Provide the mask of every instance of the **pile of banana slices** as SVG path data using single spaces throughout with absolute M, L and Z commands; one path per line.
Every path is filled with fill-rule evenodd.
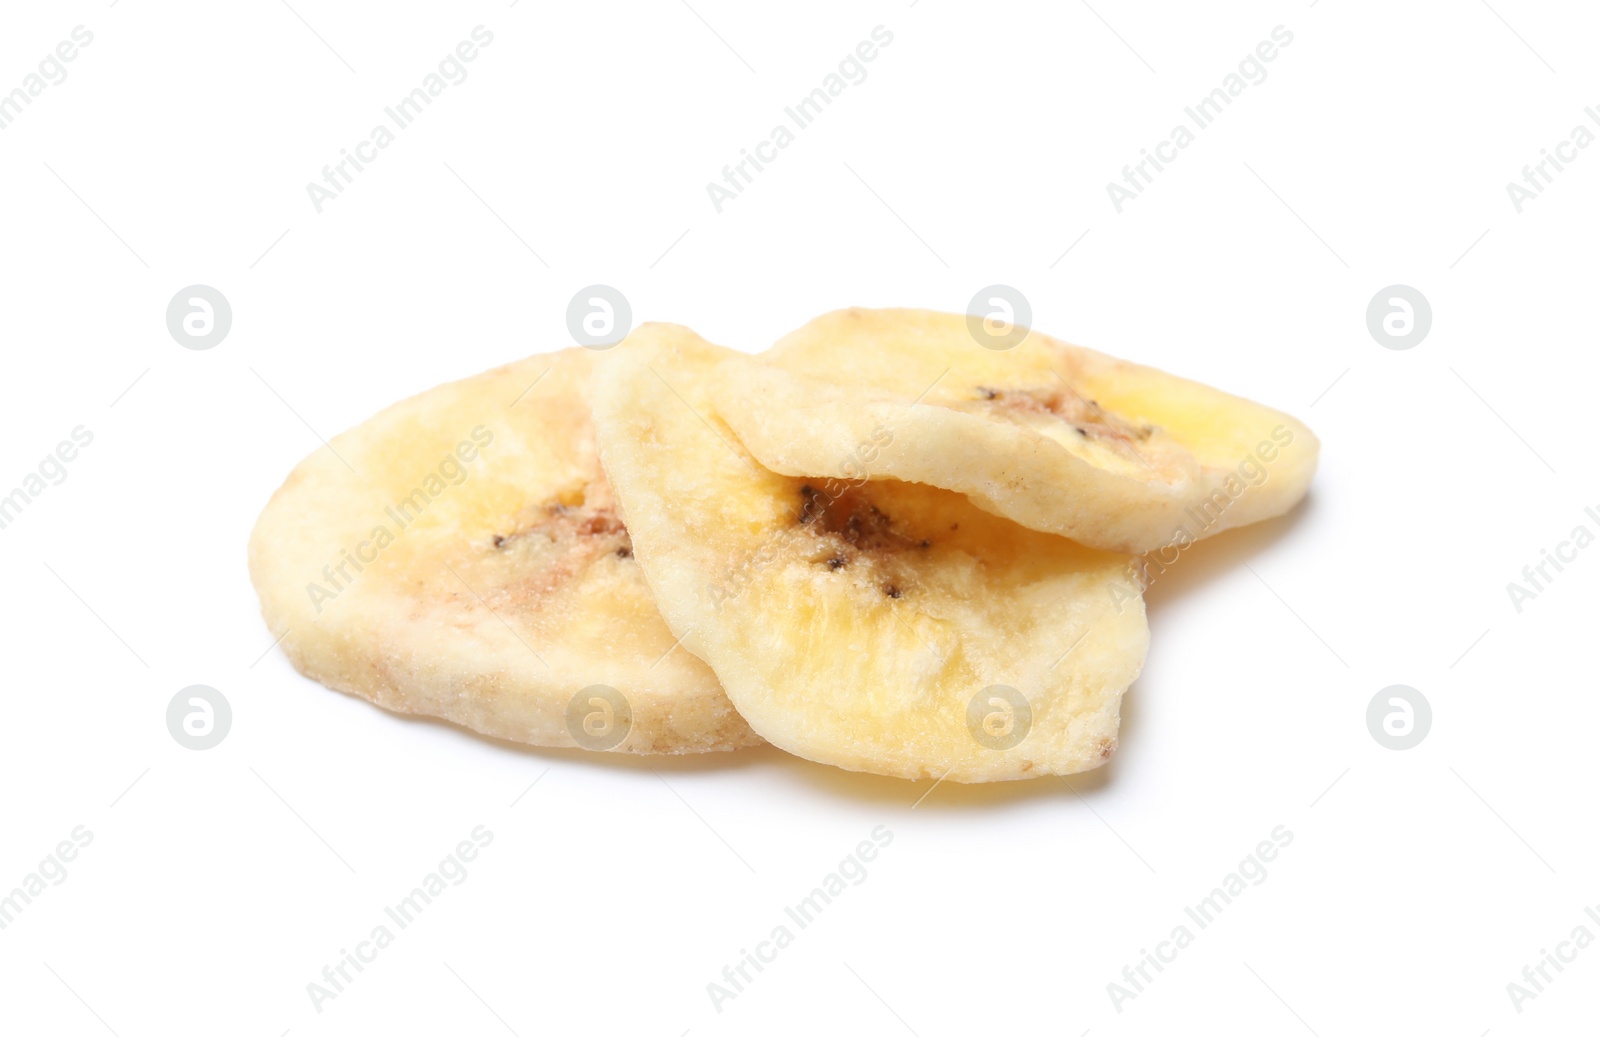
M 769 743 L 805 759 L 878 775 L 983 782 L 1075 773 L 1101 765 L 1116 750 L 1121 696 L 1141 670 L 1149 638 L 1142 596 L 1150 575 L 1201 537 L 1287 513 L 1306 492 L 1318 461 L 1318 439 L 1292 417 L 1215 389 L 1029 332 L 994 349 L 962 314 L 852 308 L 820 317 L 758 356 L 717 347 L 682 326 L 645 323 L 614 348 L 540 354 L 397 403 L 302 461 L 271 499 L 251 535 L 249 566 L 268 626 L 304 675 L 392 710 L 444 718 L 486 735 L 525 744 L 644 754 L 701 753 Z

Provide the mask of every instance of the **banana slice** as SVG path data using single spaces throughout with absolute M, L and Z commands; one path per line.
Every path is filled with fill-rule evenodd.
M 1064 535 L 1098 548 L 1139 553 L 1184 546 L 1202 537 L 1285 513 L 1305 495 L 1318 461 L 1319 441 L 1304 424 L 1281 412 L 1166 373 L 1064 343 L 1030 330 L 1010 349 L 984 332 L 978 318 L 916 310 L 849 309 L 827 314 L 783 338 L 730 390 L 744 405 L 728 409 L 727 420 L 749 451 L 766 467 L 791 475 L 892 478 L 957 490 L 983 509 L 1034 529 Z M 893 429 L 893 440 L 868 464 L 856 449 L 880 427 Z
M 1101 765 L 1116 748 L 1120 697 L 1140 670 L 1148 638 L 1140 586 L 1130 559 L 1029 530 L 980 510 L 954 492 L 897 481 L 852 481 L 783 476 L 756 463 L 729 426 L 751 358 L 711 345 L 685 328 L 646 323 L 602 360 L 594 387 L 598 443 L 644 570 L 670 628 L 717 672 L 734 703 L 756 732 L 792 754 L 854 770 L 903 777 L 978 782 L 1072 773 Z M 850 447 L 871 454 L 905 407 Z
M 249 548 L 250 569 L 267 623 L 296 667 L 309 677 L 392 710 L 445 718 L 486 735 L 540 746 L 573 746 L 633 753 L 691 753 L 759 744 L 705 663 L 679 648 L 655 606 L 597 458 L 586 395 L 593 362 L 590 351 L 574 349 L 525 360 L 432 390 L 387 409 L 307 458 L 289 476 L 258 519 Z

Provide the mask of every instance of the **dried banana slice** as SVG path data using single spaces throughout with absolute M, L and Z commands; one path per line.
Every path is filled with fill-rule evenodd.
M 1121 696 L 1141 668 L 1148 638 L 1141 593 L 1131 559 L 1030 530 L 977 509 L 957 493 L 891 480 L 869 482 L 781 475 L 756 463 L 730 427 L 749 358 L 709 344 L 685 328 L 647 323 L 601 360 L 594 395 L 598 443 L 643 569 L 670 628 L 716 671 L 733 702 L 758 734 L 791 753 L 844 768 L 893 776 L 979 782 L 1078 772 L 1102 764 L 1115 750 Z M 866 453 L 898 443 L 903 405 L 850 447 Z
M 728 387 L 741 406 L 728 408 L 727 420 L 751 454 L 767 467 L 789 475 L 892 478 L 955 490 L 989 512 L 1099 548 L 1136 553 L 1177 546 L 1241 525 L 1284 514 L 1304 496 L 1316 467 L 1320 443 L 1306 426 L 1288 415 L 1206 386 L 1029 332 L 1011 349 L 984 348 L 989 338 L 970 329 L 976 318 L 917 310 L 848 309 L 827 314 L 785 337 Z M 894 423 L 895 440 L 865 464 L 856 449 L 876 428 Z
M 633 753 L 692 753 L 759 744 L 704 663 L 676 646 L 641 573 L 597 457 L 587 397 L 593 353 L 575 349 L 528 359 L 423 393 L 378 414 L 301 462 L 266 506 L 251 537 L 248 561 L 265 619 L 297 669 L 320 682 L 396 711 L 441 717 L 493 737 L 542 746 L 573 746 Z

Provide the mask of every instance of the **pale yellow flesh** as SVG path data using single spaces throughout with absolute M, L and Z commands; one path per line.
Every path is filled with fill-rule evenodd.
M 740 398 L 728 389 L 748 360 L 670 325 L 644 325 L 603 359 L 594 390 L 600 449 L 646 575 L 671 629 L 716 670 L 734 703 L 759 734 L 793 754 L 854 770 L 902 777 L 977 782 L 1073 773 L 1103 764 L 1116 747 L 1120 697 L 1141 668 L 1147 640 L 1143 603 L 1130 559 L 1029 530 L 980 510 L 956 493 L 894 481 L 853 484 L 780 475 L 754 461 L 729 425 Z M 994 749 L 978 743 L 967 723 L 972 698 L 999 684 L 1024 695 L 1033 714 L 1028 736 L 1012 748 Z M 857 448 L 879 444 L 888 429 L 868 430 Z
M 964 493 L 979 507 L 1040 531 L 1059 534 L 1102 549 L 1145 553 L 1283 514 L 1304 496 L 1317 464 L 1319 441 L 1304 424 L 1281 412 L 1166 373 L 1072 346 L 1032 331 L 1011 350 L 987 350 L 971 335 L 967 316 L 915 310 L 848 309 L 825 315 L 785 337 L 740 376 L 729 380 L 728 422 L 755 458 L 776 471 L 793 475 L 884 478 L 923 483 Z M 896 429 L 894 442 L 868 464 L 856 448 L 879 425 Z
M 631 728 L 614 752 L 689 753 L 749 746 L 760 741 L 733 709 L 709 667 L 676 645 L 635 559 L 599 464 L 587 396 L 594 354 L 575 349 L 528 359 L 423 393 L 386 410 L 308 457 L 273 496 L 250 538 L 250 568 L 268 626 L 296 667 L 317 681 L 400 712 L 442 717 L 489 736 L 540 746 L 575 746 L 566 711 L 575 694 L 596 684 L 615 688 L 631 707 Z

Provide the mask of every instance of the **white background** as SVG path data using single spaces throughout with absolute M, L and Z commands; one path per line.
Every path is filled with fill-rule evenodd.
M 8 4 L 0 28 L 0 91 L 10 91 L 79 24 L 95 39 L 0 135 L 0 330 L 5 350 L 0 487 L 8 493 L 79 424 L 95 441 L 0 537 L 6 673 L 0 892 L 19 882 L 78 824 L 94 841 L 0 936 L 0 1029 L 67 1034 L 600 1033 L 614 1034 L 1047 1033 L 1569 1034 L 1594 1017 L 1600 949 L 1588 949 L 1519 1013 L 1506 988 L 1600 904 L 1592 804 L 1597 709 L 1591 647 L 1600 552 L 1591 548 L 1518 614 L 1505 587 L 1600 504 L 1592 447 L 1597 148 L 1584 153 L 1518 214 L 1505 189 L 1600 103 L 1593 10 L 1544 0 L 1191 4 L 1065 3 L 589 4 L 122 3 Z M 1039 329 L 1266 401 L 1310 422 L 1325 446 L 1311 498 L 1289 518 L 1201 545 L 1149 592 L 1152 651 L 1126 702 L 1120 753 L 1100 773 L 970 788 L 916 783 L 849 775 L 764 750 L 711 760 L 625 760 L 496 745 L 442 724 L 403 720 L 300 679 L 272 649 L 245 572 L 245 537 L 271 491 L 300 457 L 398 397 L 564 342 L 568 298 L 596 281 L 625 291 L 636 318 L 683 321 L 715 341 L 754 351 L 821 311 L 852 304 L 964 309 L 978 287 L 1002 281 L 1027 293 Z M 895 38 L 855 85 L 719 215 L 705 187 L 881 23 Z M 319 1014 L 306 989 L 478 824 L 495 839 L 455 886 Z M 495 39 L 447 93 L 318 215 L 305 190 L 480 23 Z M 706 987 L 880 824 L 895 836 L 869 870 L 720 1014 Z M 1105 190 L 1280 24 L 1295 37 L 1254 84 L 1120 215 Z M 1295 836 L 1267 873 L 1119 1013 L 1106 990 L 1279 824 Z M 210 352 L 180 349 L 164 326 L 168 299 L 200 282 L 232 301 L 233 330 Z M 221 689 L 235 712 L 226 742 L 195 753 L 167 734 L 167 701 L 196 682 Z M 1399 282 L 1431 300 L 1432 332 L 1409 352 L 1380 348 L 1364 323 L 1369 299 Z M 1368 700 L 1401 682 L 1433 703 L 1432 732 L 1409 752 L 1381 748 L 1365 727 Z

